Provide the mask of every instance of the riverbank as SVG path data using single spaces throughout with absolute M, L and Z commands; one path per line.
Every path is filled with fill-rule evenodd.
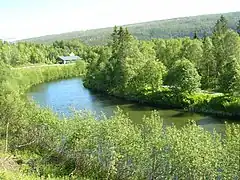
M 85 73 L 85 66 L 86 66 L 84 62 L 78 62 L 77 64 L 61 65 L 37 66 L 29 68 L 30 67 L 24 68 L 13 68 L 12 71 L 12 75 L 14 78 L 15 82 L 19 87 L 22 93 L 23 93 L 27 90 L 32 86 L 45 82 L 47 82 L 55 80 L 64 79 L 83 76 Z
M 40 108 L 33 102 L 28 100 L 25 95 L 26 91 L 31 87 L 38 84 L 55 80 L 83 76 L 85 72 L 85 63 L 84 61 L 69 65 L 40 66 L 21 68 L 12 68 L 6 65 L 1 64 L 0 67 L 0 90 L 0 161 L 1 159 L 1 155 L 5 158 L 16 157 L 13 161 L 14 164 L 18 164 L 19 169 L 16 172 L 15 169 L 8 169 L 7 165 L 3 164 L 0 168 L 0 178 L 7 179 L 42 179 L 39 171 L 44 171 L 44 177 L 49 178 L 54 177 L 59 175 L 54 174 L 54 167 L 50 167 L 53 161 L 45 159 L 50 157 L 56 152 L 56 148 L 58 148 L 62 138 L 62 131 L 61 127 L 64 123 L 60 121 L 56 114 L 46 108 Z M 47 166 L 43 170 L 41 166 Z
M 1 81 L 0 88 L 1 90 L 0 95 L 0 126 L 1 124 L 0 133 L 1 137 L 0 145 L 0 149 L 6 152 L 17 144 L 16 139 L 18 142 L 17 137 L 13 138 L 18 135 L 18 133 L 22 134 L 24 132 L 16 132 L 16 128 L 27 129 L 31 128 L 34 123 L 42 122 L 46 121 L 42 119 L 58 121 L 57 116 L 52 112 L 45 108 L 41 109 L 37 107 L 35 103 L 31 102 L 26 98 L 25 94 L 28 89 L 33 86 L 41 83 L 56 80 L 82 76 L 85 72 L 85 62 L 79 62 L 81 63 L 65 66 L 49 66 L 39 67 L 39 66 L 30 68 L 12 69 L 8 66 L 0 66 L 1 70 L 0 83 Z M 28 141 L 26 133 L 23 142 Z M 12 141 L 13 142 L 9 142 L 8 138 L 12 138 Z M 45 113 L 45 117 L 40 117 L 44 115 Z M 7 136 L 6 140 L 4 136 Z M 5 139 L 5 142 L 1 140 Z M 42 115 L 39 117 L 40 113 Z M 8 129 L 9 125 L 11 127 Z
M 141 93 L 135 94 L 126 93 L 124 94 L 114 92 L 110 92 L 102 90 L 103 89 L 99 90 L 89 86 L 84 82 L 85 87 L 90 89 L 93 91 L 98 92 L 119 98 L 138 103 L 142 104 L 146 104 L 151 106 L 163 108 L 168 109 L 182 109 L 186 111 L 205 114 L 220 117 L 227 117 L 236 119 L 240 117 L 240 97 L 230 96 L 218 94 L 196 93 L 191 94 L 185 93 L 176 93 L 172 91 L 167 88 L 161 90 L 153 93 L 150 91 L 146 91 Z

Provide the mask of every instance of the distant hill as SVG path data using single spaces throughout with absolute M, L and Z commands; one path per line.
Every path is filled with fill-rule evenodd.
M 215 14 L 187 17 L 170 19 L 139 23 L 135 24 L 124 25 L 124 27 L 127 27 L 132 34 L 139 39 L 143 40 L 147 40 L 157 38 L 168 38 L 183 37 L 188 36 L 192 37 L 195 31 L 199 31 L 198 32 L 200 36 L 205 32 L 210 34 L 214 25 L 221 15 L 225 16 L 229 23 L 229 27 L 235 29 L 237 21 L 240 20 L 240 12 L 229 12 L 231 13 Z M 28 41 L 40 43 L 48 43 L 52 42 L 56 40 L 65 40 L 79 38 L 84 42 L 91 45 L 96 45 L 103 44 L 107 42 L 113 29 L 111 26 L 107 28 L 95 29 L 83 31 L 78 31 L 66 33 L 50 35 L 28 39 L 22 40 L 20 41 Z

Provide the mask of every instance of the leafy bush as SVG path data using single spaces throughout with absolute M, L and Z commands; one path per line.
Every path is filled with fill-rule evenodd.
M 71 120 L 61 122 L 64 130 L 65 140 L 60 146 L 62 150 L 57 156 L 59 161 L 54 166 L 60 168 L 63 174 L 75 174 L 76 176 L 101 179 L 170 179 L 174 178 L 193 179 L 209 178 L 207 179 L 224 178 L 234 178 L 239 177 L 238 167 L 240 159 L 238 155 L 239 151 L 239 139 L 240 125 L 227 125 L 227 130 L 225 136 L 223 137 L 215 132 L 211 133 L 198 126 L 192 122 L 180 129 L 173 127 L 164 128 L 163 122 L 156 111 L 149 117 L 144 117 L 142 125 L 138 126 L 133 125 L 129 118 L 120 112 L 116 114 L 109 119 L 103 118 L 97 122 L 92 115 L 79 113 Z
M 239 97 L 231 96 L 217 96 L 219 97 L 212 98 L 210 102 L 209 103 L 209 107 L 214 110 L 218 111 L 227 112 L 225 113 L 230 113 L 234 116 L 239 116 L 240 103 L 240 99 Z
M 176 61 L 172 68 L 169 70 L 167 78 L 167 82 L 171 87 L 173 90 L 183 92 L 187 92 L 191 93 L 197 91 L 199 88 L 201 84 L 200 82 L 201 78 L 198 73 L 196 68 L 195 68 L 194 64 L 190 61 L 186 59 L 182 59 L 184 60 L 180 60 Z

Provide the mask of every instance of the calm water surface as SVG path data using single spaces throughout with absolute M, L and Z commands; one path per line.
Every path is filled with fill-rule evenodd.
M 61 116 L 64 114 L 66 116 L 72 116 L 73 109 L 78 110 L 87 110 L 95 112 L 96 116 L 101 115 L 102 111 L 106 116 L 111 116 L 118 106 L 120 108 L 124 111 L 122 112 L 128 113 L 133 122 L 137 123 L 141 123 L 141 120 L 144 115 L 150 115 L 152 110 L 157 110 L 160 115 L 164 120 L 164 125 L 169 125 L 174 124 L 179 127 L 183 126 L 189 119 L 198 121 L 196 122 L 206 129 L 211 131 L 215 128 L 219 132 L 224 131 L 224 121 L 233 122 L 230 120 L 217 118 L 215 117 L 206 116 L 194 113 L 184 112 L 176 110 L 165 110 L 147 106 L 143 105 L 136 104 L 123 100 L 99 94 L 94 93 L 85 88 L 81 79 L 79 78 L 70 79 L 50 82 L 41 84 L 33 87 L 29 90 L 28 95 L 41 106 L 50 108 Z

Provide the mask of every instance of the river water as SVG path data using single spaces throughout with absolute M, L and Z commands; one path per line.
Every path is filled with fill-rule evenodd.
M 199 125 L 208 130 L 211 131 L 215 128 L 217 132 L 223 132 L 225 128 L 224 127 L 224 121 L 233 122 L 232 120 L 224 119 L 193 113 L 188 112 L 184 112 L 180 110 L 167 110 L 138 104 L 115 98 L 92 92 L 84 87 L 81 78 L 72 78 L 74 79 L 61 80 L 40 84 L 29 89 L 27 96 L 31 98 L 42 107 L 49 107 L 60 116 L 71 116 L 73 113 L 73 109 L 78 110 L 86 110 L 94 112 L 96 116 L 100 115 L 103 113 L 107 116 L 111 116 L 118 107 L 123 110 L 124 113 L 128 113 L 129 116 L 134 123 L 141 123 L 142 117 L 150 115 L 153 110 L 157 110 L 160 115 L 163 119 L 165 125 L 170 125 L 174 124 L 178 127 L 180 127 L 187 123 L 188 120 L 195 120 Z

